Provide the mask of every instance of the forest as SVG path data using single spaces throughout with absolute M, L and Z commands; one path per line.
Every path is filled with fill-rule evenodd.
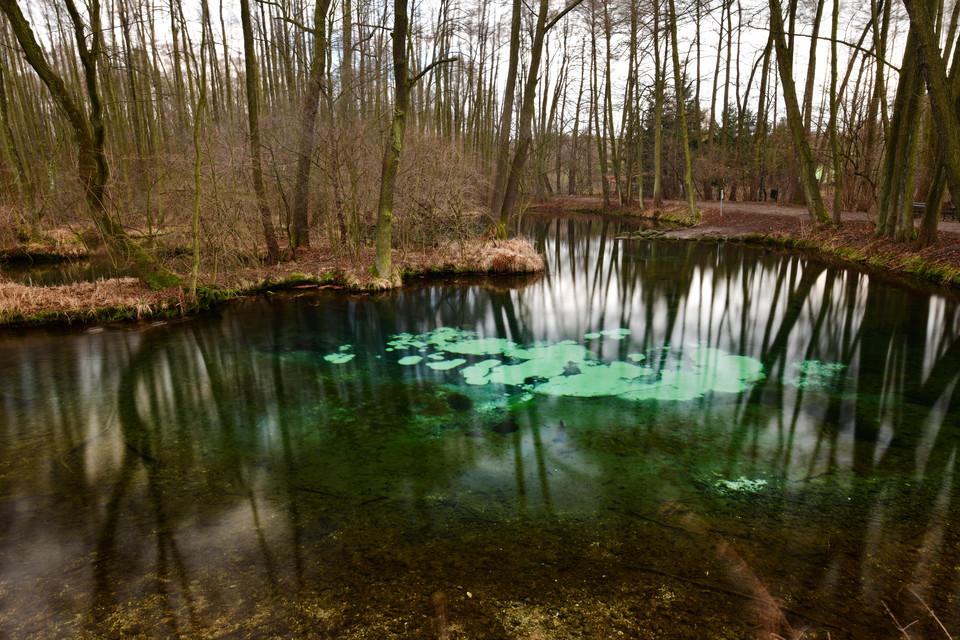
M 314 249 L 356 263 L 376 249 L 371 274 L 392 279 L 391 247 L 430 247 L 485 235 L 506 238 L 526 204 L 549 198 L 593 195 L 609 211 L 661 211 L 665 200 L 682 200 L 690 223 L 698 219 L 698 202 L 766 200 L 806 205 L 813 226 L 838 225 L 843 211 L 874 211 L 877 236 L 924 247 L 936 241 L 941 208 L 960 199 L 960 123 L 957 37 L 960 3 L 926 0 L 851 2 L 832 1 L 676 0 L 467 1 L 271 0 L 0 0 L 0 233 L 4 245 L 67 234 L 90 246 L 104 244 L 153 288 L 200 285 L 252 261 L 275 263 Z

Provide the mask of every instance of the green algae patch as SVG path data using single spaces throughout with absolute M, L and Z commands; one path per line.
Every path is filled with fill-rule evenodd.
M 496 359 L 487 359 L 474 364 L 461 370 L 461 373 L 464 377 L 466 383 L 471 385 L 482 386 L 488 384 L 489 380 L 488 375 L 491 369 L 501 365 L 503 361 Z
M 560 375 L 552 377 L 545 383 L 536 386 L 535 390 L 539 393 L 557 396 L 586 397 L 618 396 L 630 392 L 634 387 L 634 378 L 653 375 L 653 370 L 621 362 L 613 362 L 608 365 L 598 364 L 584 364 L 579 367 L 580 373 L 569 375 Z
M 606 337 L 616 340 L 621 340 L 625 338 L 630 335 L 631 331 L 625 328 L 618 328 L 620 329 L 604 330 L 599 333 Z
M 714 487 L 719 494 L 740 493 L 759 493 L 767 484 L 766 479 L 748 479 L 742 476 L 735 480 L 721 479 L 716 481 Z
M 701 383 L 702 387 L 717 391 L 724 391 L 732 393 L 738 393 L 745 390 L 749 384 L 756 382 L 764 378 L 762 363 L 753 358 L 727 354 L 720 349 L 710 348 L 700 348 L 691 353 L 691 358 L 698 366 L 697 372 L 700 377 L 704 378 Z
M 800 388 L 822 389 L 827 390 L 834 389 L 841 385 L 846 378 L 845 372 L 847 368 L 846 364 L 834 362 L 825 362 L 818 360 L 808 360 L 804 361 L 791 363 L 790 367 L 794 374 L 784 377 L 784 382 Z
M 345 344 L 340 346 L 337 352 L 323 356 L 324 360 L 332 364 L 343 364 L 355 359 L 355 354 L 349 352 L 354 348 L 351 344 Z
M 537 394 L 556 397 L 576 397 L 581 398 L 618 397 L 625 400 L 687 401 L 702 397 L 709 393 L 740 393 L 765 377 L 762 363 L 755 358 L 727 353 L 717 348 L 698 346 L 686 351 L 665 345 L 645 353 L 634 351 L 625 356 L 628 361 L 605 361 L 593 351 L 575 340 L 563 340 L 553 343 L 522 346 L 507 338 L 481 337 L 475 332 L 451 327 L 439 327 L 432 331 L 416 335 L 405 333 L 389 336 L 387 351 L 414 350 L 418 352 L 398 359 L 401 365 L 419 364 L 426 359 L 426 366 L 437 371 L 449 371 L 458 368 L 465 384 L 473 386 L 495 385 L 509 388 L 507 394 L 521 395 L 527 400 Z M 616 328 L 583 334 L 585 342 L 602 337 L 626 341 L 632 333 L 628 328 Z M 658 368 L 640 363 L 659 361 Z M 649 358 L 651 351 L 659 355 Z
M 596 358 L 592 351 L 573 341 L 562 341 L 554 344 L 527 349 L 513 348 L 505 354 L 524 361 L 513 365 L 503 365 L 492 370 L 489 375 L 491 382 L 517 386 L 526 383 L 528 379 L 549 378 L 562 375 L 569 366 L 588 362 Z
M 453 369 L 458 367 L 468 362 L 464 359 L 460 358 L 456 359 L 443 361 L 435 361 L 426 363 L 428 367 L 435 370 L 442 371 Z
M 508 353 L 511 349 L 515 347 L 514 343 L 508 340 L 499 338 L 480 338 L 475 339 L 467 339 L 457 342 L 442 342 L 436 343 L 437 347 L 449 353 L 455 353 L 463 355 L 491 355 Z

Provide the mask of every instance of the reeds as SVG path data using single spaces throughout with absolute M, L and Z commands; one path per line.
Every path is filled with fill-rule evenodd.
M 536 273 L 544 270 L 544 262 L 527 239 L 520 237 L 516 237 L 507 241 L 495 240 L 491 242 L 476 242 L 467 245 L 464 250 L 465 262 L 465 270 L 483 273 Z

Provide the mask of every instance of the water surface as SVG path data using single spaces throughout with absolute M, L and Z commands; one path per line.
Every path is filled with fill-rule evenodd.
M 15 260 L 7 262 L 0 262 L 0 273 L 3 277 L 21 284 L 31 286 L 55 286 L 113 278 L 135 276 L 135 271 L 129 266 L 115 262 L 105 250 L 93 254 L 86 258 L 74 260 Z
M 530 218 L 527 231 L 549 262 L 545 278 L 463 280 L 411 287 L 375 298 L 315 290 L 247 300 L 187 321 L 64 331 L 8 332 L 0 346 L 0 637 L 610 638 L 901 637 L 892 616 L 915 637 L 945 637 L 925 604 L 954 635 L 960 630 L 960 517 L 957 479 L 960 309 L 955 299 L 879 281 L 860 273 L 752 247 L 625 240 L 625 222 Z

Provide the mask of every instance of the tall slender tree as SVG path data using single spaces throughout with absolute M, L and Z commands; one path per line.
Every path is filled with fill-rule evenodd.
M 803 128 L 802 117 L 793 80 L 793 69 L 791 53 L 787 46 L 782 15 L 782 10 L 779 0 L 770 0 L 771 22 L 771 31 L 774 38 L 781 83 L 787 110 L 788 125 L 800 165 L 800 184 L 805 197 L 810 218 L 814 224 L 827 224 L 830 220 L 822 200 L 815 171 L 813 155 Z
M 679 134 L 683 157 L 683 179 L 689 214 L 694 221 L 699 220 L 700 216 L 696 203 L 696 195 L 693 181 L 687 124 L 683 88 L 683 75 L 681 71 L 679 56 L 679 45 L 677 23 L 677 14 L 674 0 L 668 0 L 668 4 L 670 16 L 671 42 L 675 89 L 677 97 L 677 109 L 679 121 Z
M 316 0 L 314 7 L 313 22 L 311 32 L 313 43 L 313 50 L 310 60 L 309 77 L 304 96 L 299 125 L 298 151 L 291 217 L 290 242 L 293 249 L 310 247 L 309 218 L 308 213 L 310 194 L 310 178 L 316 141 L 315 129 L 321 98 L 325 88 L 327 15 L 331 0 Z
M 63 79 L 52 68 L 16 0 L 0 0 L 0 9 L 6 16 L 25 57 L 47 88 L 57 109 L 69 123 L 78 154 L 77 171 L 84 193 L 88 211 L 98 230 L 117 253 L 130 260 L 144 282 L 155 289 L 179 284 L 179 278 L 161 265 L 127 234 L 107 211 L 107 182 L 109 171 L 104 145 L 106 133 L 103 120 L 103 105 L 100 95 L 98 66 L 102 52 L 102 36 L 99 0 L 92 0 L 88 6 L 90 42 L 87 46 L 87 29 L 73 0 L 64 0 L 74 29 L 75 43 L 83 68 L 89 111 L 86 115 L 67 89 Z
M 259 71 L 253 34 L 249 0 L 240 0 L 241 16 L 241 26 L 243 35 L 245 82 L 248 117 L 248 127 L 251 158 L 251 171 L 263 233 L 267 248 L 267 261 L 276 262 L 280 260 L 280 249 L 275 232 L 263 177 L 260 132 L 260 92 Z

